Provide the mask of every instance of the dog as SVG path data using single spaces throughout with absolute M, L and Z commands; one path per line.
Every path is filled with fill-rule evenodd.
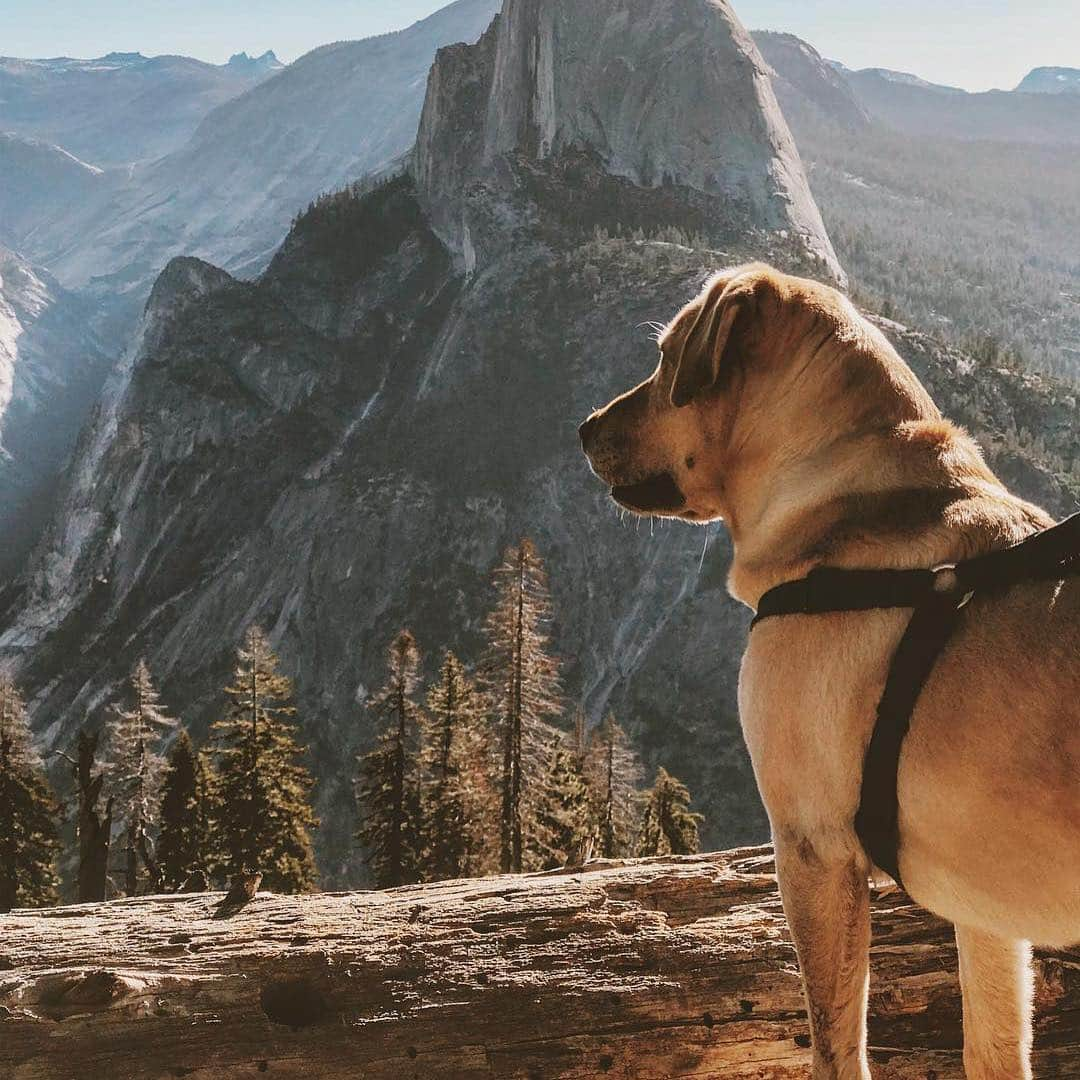
M 819 568 L 934 568 L 1016 543 L 1053 523 L 1044 511 L 1010 493 L 987 466 L 974 440 L 947 420 L 883 334 L 838 291 L 755 263 L 717 273 L 659 336 L 660 360 L 652 376 L 591 415 L 579 428 L 583 450 L 617 503 L 633 512 L 699 523 L 723 520 L 734 542 L 729 591 L 753 610 L 766 590 Z M 1080 941 L 1080 579 L 1030 583 L 972 600 L 921 693 L 902 752 L 898 776 L 900 876 L 913 899 L 956 925 L 964 1015 L 964 1065 L 971 1080 L 1023 1080 L 1031 1076 L 1033 977 L 1029 943 L 1058 948 Z M 863 762 L 890 663 L 912 613 L 894 609 L 791 616 L 766 620 L 752 633 L 739 674 L 740 719 L 775 843 L 778 882 L 799 959 L 810 1022 L 814 1080 L 866 1080 L 870 1075 L 866 1042 L 870 881 L 876 874 L 854 831 Z

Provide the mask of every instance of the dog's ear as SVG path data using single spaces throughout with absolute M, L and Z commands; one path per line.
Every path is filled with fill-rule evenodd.
M 754 300 L 753 289 L 730 282 L 726 287 L 717 281 L 709 287 L 690 329 L 682 335 L 673 358 L 675 372 L 670 393 L 671 404 L 679 408 L 688 404 L 703 392 L 716 386 L 734 364 L 733 353 L 739 340 L 739 330 Z

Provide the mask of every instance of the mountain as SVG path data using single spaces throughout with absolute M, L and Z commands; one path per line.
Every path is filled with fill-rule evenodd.
M 406 175 L 328 197 L 301 215 L 261 279 L 245 283 L 198 259 L 174 259 L 154 286 L 137 339 L 107 386 L 96 418 L 83 437 L 58 510 L 26 573 L 4 598 L 0 652 L 19 669 L 45 740 L 64 745 L 87 716 L 97 717 L 137 656 L 146 656 L 171 707 L 200 727 L 214 717 L 233 645 L 251 619 L 264 623 L 296 684 L 319 783 L 321 863 L 329 881 L 358 880 L 352 833 L 351 762 L 372 731 L 363 704 L 379 681 L 386 643 L 402 625 L 412 625 L 434 664 L 443 645 L 477 656 L 492 569 L 506 545 L 532 534 L 551 569 L 568 694 L 596 716 L 611 705 L 631 724 L 650 763 L 662 761 L 691 780 L 711 818 L 710 841 L 760 837 L 764 824 L 738 734 L 732 690 L 746 619 L 721 588 L 725 544 L 717 531 L 635 529 L 622 522 L 586 469 L 574 432 L 579 418 L 655 363 L 644 322 L 670 316 L 717 263 L 759 254 L 833 278 L 840 273 L 757 50 L 727 5 L 705 0 L 611 0 L 602 7 L 565 0 L 510 0 L 478 43 L 442 48 L 431 70 L 415 152 Z
M 1031 94 L 1000 91 L 972 93 L 910 79 L 900 79 L 893 73 L 869 69 L 846 73 L 846 78 L 860 104 L 877 120 L 897 131 L 917 137 L 945 137 L 969 140 L 1004 140 L 1024 144 L 1080 145 L 1080 109 L 1070 95 Z
M 1074 97 L 1019 93 L 973 94 L 819 64 L 813 47 L 790 36 L 762 34 L 757 39 L 773 70 L 778 93 L 809 171 L 813 191 L 858 297 L 878 310 L 930 328 L 953 343 L 999 361 L 1080 381 L 1080 214 L 1075 197 L 1080 164 L 1080 107 Z M 853 121 L 850 103 L 837 93 L 836 78 L 843 79 L 867 122 Z
M 1038 67 L 1031 71 L 1016 88 L 1016 92 L 1049 94 L 1080 93 L 1080 69 L 1061 67 Z
M 498 8 L 497 0 L 458 0 L 406 30 L 360 41 L 341 42 L 314 50 L 206 116 L 185 144 L 160 160 L 117 175 L 94 199 L 35 233 L 29 252 L 71 287 L 136 288 L 143 297 L 169 258 L 185 254 L 210 259 L 240 274 L 262 271 L 298 213 L 315 197 L 389 165 L 413 145 L 428 73 L 439 46 L 478 39 Z
M 878 79 L 884 82 L 913 87 L 950 94 L 963 94 L 968 93 L 960 88 L 942 84 L 933 83 L 911 73 L 885 68 L 876 67 L 852 71 L 841 65 L 833 65 L 838 69 L 850 76 L 855 75 Z
M 0 242 L 21 249 L 25 241 L 32 241 L 32 231 L 58 218 L 67 217 L 94 198 L 105 182 L 103 171 L 80 160 L 58 146 L 38 140 L 0 132 Z
M 752 36 L 762 55 L 770 67 L 773 86 L 785 117 L 790 122 L 807 110 L 819 117 L 855 130 L 866 128 L 871 122 L 867 112 L 859 102 L 843 72 L 847 70 L 827 62 L 813 46 L 792 34 L 767 31 L 755 31 Z
M 191 135 L 202 118 L 215 107 L 245 91 L 281 67 L 271 52 L 253 62 L 242 53 L 223 66 L 178 56 L 145 57 L 138 53 L 112 53 L 96 59 L 22 59 L 0 56 L 0 130 L 58 145 L 77 157 L 99 167 L 118 166 L 155 159 L 176 149 Z
M 92 328 L 93 319 L 87 304 L 61 288 L 47 273 L 0 246 L 0 534 L 5 539 L 0 549 L 0 578 L 8 577 L 24 556 L 48 512 L 51 491 L 57 486 L 60 472 L 105 376 L 107 356 Z
M 272 73 L 284 67 L 272 50 L 268 50 L 256 57 L 249 56 L 246 52 L 242 51 L 231 56 L 226 66 L 233 71 L 258 75 Z
M 973 94 L 956 87 L 933 83 L 911 73 L 884 68 L 850 69 L 835 60 L 822 63 L 838 77 L 866 115 L 896 131 L 918 137 L 993 140 L 1051 145 L 1080 145 L 1080 111 L 1072 100 L 1050 100 L 1047 95 L 1068 90 L 1080 72 L 1058 68 L 1037 68 L 1012 92 L 996 90 Z M 813 47 L 795 36 L 759 30 L 754 37 L 783 82 L 800 72 L 803 80 L 797 85 L 803 99 L 827 92 L 835 94 L 835 81 L 800 57 L 807 50 L 820 61 Z M 834 106 L 832 120 L 841 121 L 841 113 Z
M 282 71 L 272 53 L 253 59 L 241 53 L 229 60 L 230 80 L 254 87 L 210 114 L 182 149 L 156 162 L 104 171 L 43 140 L 12 134 L 0 135 L 0 242 L 19 251 L 93 304 L 87 309 L 102 347 L 116 355 L 129 340 L 156 276 L 174 255 L 196 254 L 211 257 L 237 272 L 253 273 L 264 268 L 296 215 L 324 190 L 337 188 L 401 156 L 414 141 L 429 68 L 440 45 L 479 37 L 496 11 L 496 0 L 460 0 L 405 31 L 359 42 L 343 42 L 317 50 Z M 118 77 L 145 70 L 146 62 L 138 56 L 111 57 L 104 67 Z M 87 61 L 41 62 L 87 79 Z M 60 411 L 55 422 L 69 424 L 77 414 Z M 0 105 L 0 127 L 7 116 Z

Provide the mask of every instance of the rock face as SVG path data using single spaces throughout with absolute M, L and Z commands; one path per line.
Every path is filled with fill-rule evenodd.
M 431 671 L 449 646 L 468 662 L 479 654 L 491 570 L 507 545 L 530 534 L 550 569 L 566 693 L 596 720 L 609 707 L 628 725 L 649 766 L 663 764 L 688 781 L 708 819 L 707 843 L 732 844 L 764 838 L 765 824 L 738 729 L 733 691 L 748 618 L 723 591 L 728 546 L 719 529 L 656 528 L 621 521 L 578 451 L 575 426 L 590 409 L 640 379 L 656 362 L 646 323 L 669 318 L 716 266 L 759 256 L 797 270 L 831 273 L 790 229 L 777 231 L 767 179 L 791 174 L 765 170 L 757 199 L 725 196 L 723 161 L 711 189 L 627 175 L 627 155 L 608 172 L 614 142 L 580 143 L 583 113 L 561 120 L 562 75 L 549 82 L 541 63 L 524 101 L 555 100 L 552 143 L 528 142 L 499 155 L 487 139 L 507 129 L 509 112 L 494 122 L 489 107 L 496 75 L 513 83 L 507 46 L 517 19 L 601 35 L 593 50 L 610 59 L 604 36 L 638 0 L 609 0 L 607 19 L 579 24 L 559 0 L 523 6 L 510 0 L 506 14 L 478 45 L 443 50 L 432 74 L 415 174 L 324 200 L 299 219 L 263 277 L 248 284 L 195 259 L 175 260 L 156 284 L 138 334 L 80 445 L 57 515 L 20 581 L 0 602 L 0 658 L 13 664 L 30 697 L 42 740 L 64 746 L 87 717 L 96 719 L 139 656 L 146 658 L 170 707 L 200 732 L 218 713 L 234 646 L 252 620 L 263 623 L 297 685 L 303 738 L 310 742 L 323 822 L 318 838 L 324 882 L 357 882 L 364 872 L 352 841 L 352 759 L 372 736 L 364 703 L 383 677 L 384 648 L 403 625 L 417 633 Z M 1060 402 L 1053 387 L 989 370 L 893 327 L 950 412 L 985 437 L 995 462 L 1056 510 L 1070 498 L 1045 463 L 1046 453 L 1074 445 L 1075 398 Z M 761 112 L 757 65 L 743 61 L 747 115 L 722 120 L 763 145 L 743 148 L 740 163 L 767 157 L 775 130 Z M 660 28 L 698 40 L 706 7 L 714 33 L 745 42 L 726 9 L 672 1 Z M 625 38 L 602 116 L 617 117 L 626 76 L 667 42 L 644 33 L 632 52 Z M 671 126 L 672 147 L 653 159 L 681 162 L 683 129 Z M 1037 455 L 1009 436 L 1023 428 L 1045 439 Z
M 441 883 L 382 892 L 292 897 L 263 894 L 225 923 L 211 918 L 218 895 L 151 897 L 3 916 L 0 1073 L 49 1080 L 113 1074 L 136 1080 L 178 1075 L 236 1080 L 260 1073 L 289 1078 L 393 1080 L 593 1080 L 600 1076 L 708 1080 L 804 1080 L 809 1066 L 809 1036 L 794 952 L 784 921 L 768 849 L 746 849 L 707 856 L 590 864 L 584 870 Z M 952 929 L 897 894 L 874 903 L 869 1025 L 871 1056 L 877 1080 L 962 1080 L 960 1002 Z M 1080 1002 L 1080 957 L 1075 952 L 1038 956 L 1034 1077 L 1074 1076 L 1080 1060 L 1074 1014 Z
M 12 574 L 44 520 L 63 463 L 102 383 L 106 368 L 106 353 L 92 328 L 91 307 L 64 290 L 47 273 L 0 246 L 0 535 L 5 539 L 0 549 L 0 579 Z
M 507 184 L 506 157 L 517 155 L 541 164 L 587 149 L 606 174 L 642 188 L 681 187 L 722 201 L 728 218 L 741 217 L 745 228 L 792 231 L 835 277 L 842 276 L 807 184 L 796 149 L 773 94 L 764 62 L 728 4 L 703 0 L 625 0 L 612 4 L 581 4 L 571 0 L 508 0 L 498 22 L 474 49 L 443 51 L 434 66 L 417 141 L 415 166 L 421 195 L 439 234 L 465 258 L 477 226 L 464 215 L 462 195 L 474 183 Z

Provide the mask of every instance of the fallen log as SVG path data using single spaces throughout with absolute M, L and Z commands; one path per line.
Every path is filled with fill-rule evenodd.
M 273 1077 L 366 1080 L 592 1080 L 596 1078 L 774 1080 L 808 1076 L 809 1039 L 793 950 L 780 907 L 768 848 L 693 857 L 590 864 L 588 869 L 435 884 L 388 891 L 288 897 L 262 893 L 230 920 L 212 918 L 218 894 L 154 896 L 36 911 L 19 911 L 0 917 L 0 1077 L 22 1080 Z M 890 1080 L 942 1080 L 962 1076 L 959 990 L 951 929 L 898 894 L 875 902 L 871 1038 L 878 1076 Z M 1037 1076 L 1080 1076 L 1080 953 L 1039 957 Z

